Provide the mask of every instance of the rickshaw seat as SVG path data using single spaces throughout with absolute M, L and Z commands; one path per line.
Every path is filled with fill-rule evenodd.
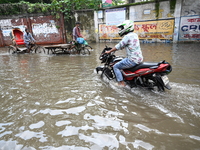
M 15 40 L 18 46 L 19 45 L 24 45 L 25 44 L 24 41 L 23 36 L 23 32 L 18 29 L 13 29 L 13 34 L 15 38 Z

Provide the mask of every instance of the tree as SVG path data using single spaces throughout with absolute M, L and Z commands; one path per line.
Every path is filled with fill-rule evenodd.
M 116 5 L 121 5 L 125 3 L 125 0 L 112 0 L 113 4 L 113 5 L 118 6 Z
M 36 3 L 51 3 L 51 0 L 24 0 L 25 2 Z M 1 4 L 14 3 L 18 3 L 23 0 L 1 0 L 0 3 Z
M 13 3 L 17 3 L 21 1 L 19 0 L 1 0 L 0 3 L 0 4 Z
M 98 10 L 102 1 L 103 0 L 22 0 L 24 1 L 16 0 L 1 0 L 0 4 L 7 4 L 5 5 L 0 6 L 0 15 L 12 15 L 28 13 L 38 13 L 40 12 L 47 13 L 45 12 L 50 13 L 54 15 L 58 18 L 60 15 L 60 13 L 62 13 L 66 20 L 67 19 L 73 18 L 74 12 L 76 10 L 91 9 Z M 124 0 L 113 0 L 113 4 L 115 5 L 119 5 L 124 3 Z M 11 5 L 6 5 L 9 4 Z

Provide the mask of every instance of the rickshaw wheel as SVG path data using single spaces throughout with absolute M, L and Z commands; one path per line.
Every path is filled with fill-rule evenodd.
M 16 53 L 16 48 L 15 48 L 11 46 L 9 46 L 8 51 L 8 53 L 12 54 Z

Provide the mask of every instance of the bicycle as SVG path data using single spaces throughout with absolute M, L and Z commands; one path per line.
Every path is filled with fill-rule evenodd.
M 8 48 L 8 53 L 13 54 L 17 53 L 15 54 L 21 54 L 28 53 L 28 50 L 26 47 L 23 47 L 21 48 L 16 45 L 10 45 Z M 36 44 L 36 43 L 32 44 L 31 45 L 30 52 L 29 53 L 43 53 L 41 52 L 45 53 L 45 48 L 41 46 Z
M 87 45 L 77 43 L 76 41 L 73 45 L 72 43 L 71 49 L 70 47 L 69 52 L 71 54 L 79 54 L 86 55 L 90 55 L 90 52 L 88 48 L 87 49 Z
M 94 50 L 93 49 L 90 45 L 85 45 L 86 48 L 90 51 Z

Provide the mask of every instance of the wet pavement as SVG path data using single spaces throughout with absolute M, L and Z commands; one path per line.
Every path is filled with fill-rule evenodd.
M 105 45 L 113 47 L 116 43 L 91 43 L 90 45 L 95 49 L 91 51 L 91 56 L 68 55 L 28 54 L 14 55 L 7 53 L 7 48 L 0 48 L 0 98 L 1 102 L 0 107 L 0 150 L 74 150 L 105 150 L 109 149 L 130 150 L 137 149 L 144 150 L 195 150 L 200 149 L 200 63 L 200 43 L 187 43 L 173 44 L 155 43 L 141 44 L 144 57 L 144 61 L 157 62 L 165 60 L 171 64 L 173 68 L 172 73 L 168 76 L 171 82 L 172 90 L 160 93 L 137 88 L 129 89 L 122 89 L 118 87 L 111 81 L 101 80 L 99 74 L 96 74 L 95 68 L 101 64 L 98 58 Z M 118 51 L 115 55 L 125 56 L 125 51 Z

